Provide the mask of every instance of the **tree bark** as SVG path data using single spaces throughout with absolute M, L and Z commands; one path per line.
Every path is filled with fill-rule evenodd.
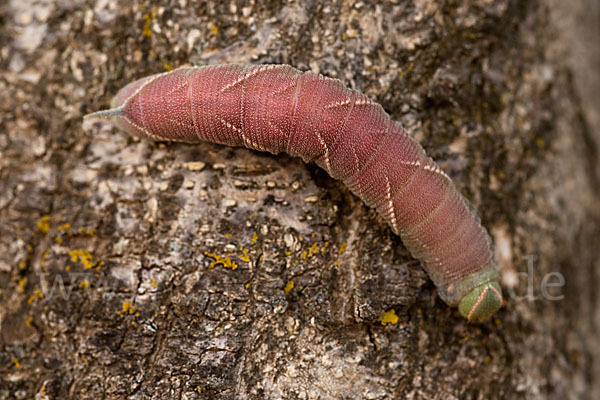
M 140 2 L 109 2 L 9 2 L 0 9 L 0 398 L 172 398 L 197 399 L 599 398 L 600 300 L 595 289 L 598 284 L 600 221 L 600 127 L 598 22 L 600 7 L 596 1 L 491 1 L 288 2 Z M 381 218 L 325 172 L 298 159 L 215 145 L 158 144 L 134 139 L 104 123 L 81 124 L 82 114 L 104 108 L 119 88 L 139 77 L 187 64 L 226 63 L 285 63 L 338 78 L 380 103 L 436 159 L 478 211 L 493 240 L 507 303 L 493 320 L 470 325 L 438 298 L 434 285 Z

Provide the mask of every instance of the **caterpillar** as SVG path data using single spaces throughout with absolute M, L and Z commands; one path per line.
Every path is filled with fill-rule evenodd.
M 445 173 L 383 108 L 358 91 L 346 88 L 340 81 L 310 71 L 302 72 L 288 65 L 226 65 L 185 67 L 139 79 L 123 87 L 111 101 L 111 109 L 88 114 L 83 118 L 110 118 L 121 129 L 131 134 L 160 141 L 197 142 L 205 141 L 232 146 L 241 146 L 275 154 L 284 152 L 320 166 L 332 177 L 340 180 L 370 207 L 374 207 L 401 239 L 412 255 L 420 261 L 438 289 L 438 294 L 448 306 L 458 307 L 460 314 L 469 320 L 486 320 L 502 306 L 503 298 L 491 249 L 491 240 L 476 215 Z

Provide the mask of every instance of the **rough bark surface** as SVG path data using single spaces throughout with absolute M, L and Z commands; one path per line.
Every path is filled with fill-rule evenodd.
M 39 1 L 11 0 L 0 6 L 0 398 L 177 398 L 192 399 L 599 398 L 600 300 L 596 292 L 600 265 L 600 165 L 597 160 L 600 139 L 598 53 L 595 42 L 599 7 L 597 2 L 479 1 L 293 2 L 193 2 Z M 134 79 L 191 62 L 196 64 L 239 63 L 286 63 L 336 77 L 380 103 L 437 160 L 479 212 L 494 241 L 504 289 L 514 294 L 492 322 L 470 325 L 436 296 L 435 287 L 383 220 L 319 168 L 290 157 L 211 145 L 159 144 L 136 140 L 104 123 L 81 124 L 81 115 L 104 107 L 120 87 Z M 563 275 L 566 285 L 543 290 L 543 283 L 558 283 L 557 273 Z

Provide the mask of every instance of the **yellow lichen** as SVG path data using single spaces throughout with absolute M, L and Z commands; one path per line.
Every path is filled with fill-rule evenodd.
M 348 243 L 344 242 L 340 244 L 339 249 L 339 254 L 342 254 L 344 251 L 347 245 L 347 244 Z
M 12 361 L 16 368 L 19 368 L 20 367 L 20 363 L 18 359 L 17 358 L 13 358 Z
M 145 22 L 142 30 L 143 36 L 149 37 L 153 35 L 152 34 L 151 24 L 156 15 L 154 13 L 150 14 L 146 13 L 144 16 Z
M 18 283 L 18 293 L 23 293 L 25 289 L 25 286 L 27 282 L 27 277 L 23 277 L 25 278 L 20 279 Z
M 80 288 L 85 290 L 89 288 L 90 286 L 90 282 L 88 280 L 84 280 L 80 282 L 79 285 Z
M 44 298 L 44 294 L 40 289 L 36 289 L 32 292 L 34 293 L 28 298 L 27 302 L 28 304 L 32 304 L 37 298 L 41 299 Z
M 289 294 L 294 287 L 294 283 L 293 280 L 291 280 L 287 282 L 285 288 L 284 287 L 284 292 L 287 294 Z
M 319 252 L 320 248 L 318 244 L 314 243 L 309 249 L 309 251 L 307 257 L 311 257 L 315 254 Z
M 38 229 L 41 233 L 45 233 L 44 234 L 48 232 L 50 228 L 49 219 L 50 221 L 50 216 L 46 215 L 47 216 L 43 216 L 37 224 Z
M 95 228 L 89 228 L 80 227 L 79 230 L 79 232 L 88 236 L 93 237 L 96 235 L 97 229 Z
M 536 146 L 541 149 L 545 147 L 545 140 L 543 138 L 539 137 L 535 139 L 536 145 Z
M 135 312 L 135 308 L 130 301 L 124 301 L 122 305 L 122 308 L 121 313 L 124 314 L 128 314 L 126 313 L 132 314 Z
M 242 252 L 241 260 L 245 262 L 250 262 L 250 258 L 248 254 L 249 250 L 246 248 L 244 248 Z
M 230 268 L 233 270 L 237 269 L 238 265 L 227 256 L 228 257 L 222 257 L 214 253 L 209 253 L 207 250 L 204 254 L 209 257 L 213 258 L 215 260 L 210 263 L 210 264 L 209 268 L 212 269 L 216 266 L 220 264 L 225 268 Z
M 151 283 L 152 285 L 155 289 L 158 288 L 158 284 L 156 280 L 155 279 L 151 279 Z
M 105 263 L 97 259 L 94 260 L 92 254 L 88 251 L 84 249 L 74 249 L 69 252 L 72 262 L 79 262 L 83 265 L 85 269 L 90 269 L 94 267 L 101 267 Z
M 33 319 L 30 315 L 25 322 L 25 324 L 27 327 L 31 327 L 31 326 Z
M 386 326 L 389 322 L 391 324 L 395 324 L 397 323 L 399 319 L 397 315 L 396 314 L 394 308 L 389 310 L 382 313 L 378 320 L 380 321 L 382 325 Z
M 71 223 L 65 223 L 63 224 L 59 226 L 58 225 L 58 230 L 61 231 L 63 231 L 69 229 L 71 225 L 69 224 Z
M 258 235 L 255 231 L 252 236 L 252 243 L 256 243 L 258 239 Z

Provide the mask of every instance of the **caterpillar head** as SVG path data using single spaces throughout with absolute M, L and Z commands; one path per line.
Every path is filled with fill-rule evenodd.
M 483 321 L 487 319 L 497 311 L 503 305 L 503 298 L 499 284 L 495 281 L 488 281 L 474 288 L 461 299 L 458 306 L 459 311 L 463 317 L 470 321 Z

